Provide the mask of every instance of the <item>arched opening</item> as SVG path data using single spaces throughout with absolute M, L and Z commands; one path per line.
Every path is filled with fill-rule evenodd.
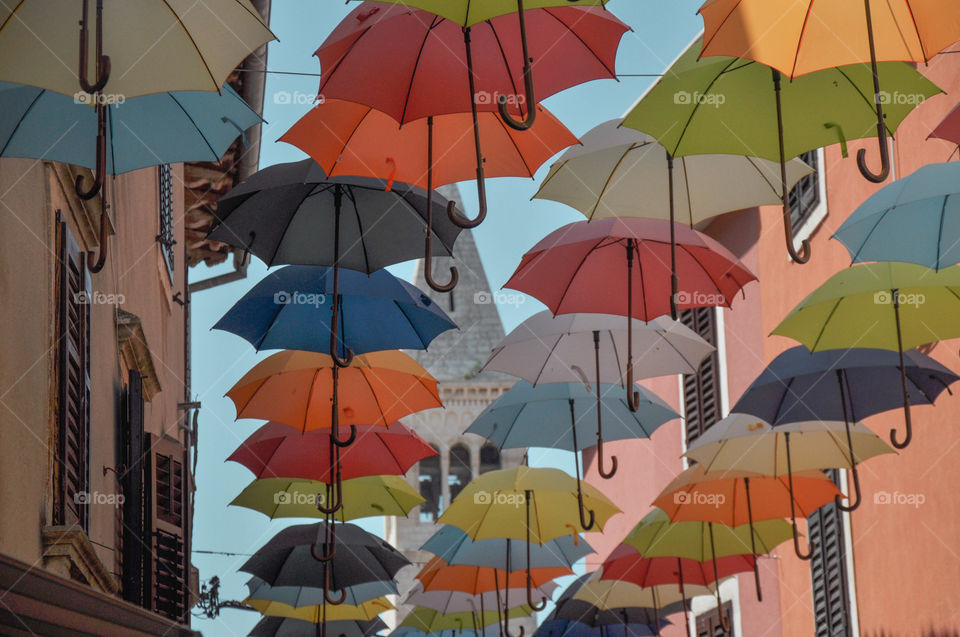
M 423 459 L 419 463 L 419 488 L 420 494 L 426 501 L 420 507 L 420 522 L 435 522 L 440 514 L 441 506 L 442 482 L 440 457 L 438 455 Z
M 470 451 L 466 445 L 462 444 L 457 444 L 450 448 L 450 464 L 448 478 L 450 493 L 451 502 L 469 482 L 472 478 Z
M 480 465 L 479 469 L 480 475 L 489 471 L 498 470 L 502 468 L 501 456 L 500 451 L 495 445 L 488 443 L 480 449 Z

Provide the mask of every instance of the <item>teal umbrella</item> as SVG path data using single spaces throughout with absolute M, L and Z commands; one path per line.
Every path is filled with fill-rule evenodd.
M 892 261 L 912 263 L 938 270 L 960 263 L 960 162 L 929 164 L 910 175 L 889 184 L 872 195 L 847 218 L 833 236 L 847 248 L 854 263 L 877 261 Z

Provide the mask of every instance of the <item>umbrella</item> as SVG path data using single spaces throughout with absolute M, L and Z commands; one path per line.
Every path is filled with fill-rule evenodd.
M 493 591 L 523 589 L 527 580 L 527 570 L 522 568 L 507 570 L 498 567 L 455 564 L 448 564 L 439 557 L 432 557 L 416 576 L 424 590 L 428 592 L 439 591 L 454 591 L 476 596 Z M 543 588 L 553 579 L 572 574 L 572 569 L 564 566 L 555 566 L 529 569 L 531 590 Z M 509 598 L 505 603 L 509 604 Z
M 317 628 L 314 623 L 297 619 L 272 616 L 265 616 L 251 630 L 248 637 L 315 637 Z M 334 637 L 372 637 L 387 627 L 379 617 L 370 621 L 352 620 L 330 621 L 325 622 L 325 630 Z
M 445 525 L 438 530 L 421 546 L 421 550 L 430 551 L 449 565 L 495 566 L 492 562 L 492 556 L 502 555 L 507 551 L 506 540 L 502 538 L 494 538 L 482 540 L 472 540 L 468 534 L 455 526 Z M 575 535 L 556 538 L 542 545 L 534 544 L 530 546 L 530 563 L 532 568 L 571 567 L 580 559 L 593 552 L 593 548 L 583 539 Z M 519 562 L 521 558 L 520 551 L 525 550 L 511 543 L 513 562 Z
M 294 517 L 319 518 L 326 514 L 317 506 L 329 506 L 331 485 L 321 481 L 314 481 L 291 478 L 266 478 L 252 481 L 230 503 L 260 512 L 272 519 Z M 342 522 L 366 517 L 389 516 L 405 516 L 415 507 L 426 501 L 399 475 L 376 475 L 345 480 L 340 487 L 344 505 L 335 512 L 337 520 Z
M 622 362 L 626 359 L 628 330 L 623 328 L 623 318 L 614 315 L 592 314 L 565 314 L 554 316 L 548 311 L 542 311 L 525 320 L 506 336 L 494 349 L 482 370 L 503 372 L 523 379 L 535 385 L 543 383 L 578 382 L 589 384 L 586 369 L 591 359 L 600 361 L 599 373 L 594 374 L 594 383 L 613 383 L 626 387 Z M 688 327 L 663 315 L 647 322 L 636 319 L 630 321 L 631 339 L 641 353 L 634 366 L 634 379 L 665 375 L 696 373 L 702 360 L 715 349 Z
M 253 576 L 246 583 L 248 590 L 247 598 L 268 601 L 280 602 L 292 607 L 314 606 L 325 604 L 324 589 L 304 586 L 272 586 L 258 577 Z M 347 605 L 357 606 L 384 596 L 397 594 L 397 586 L 393 580 L 380 580 L 345 587 L 346 596 L 343 603 Z
M 822 420 L 842 420 L 846 424 L 901 406 L 899 357 L 892 351 L 864 348 L 828 350 L 812 353 L 802 345 L 783 352 L 773 360 L 743 394 L 731 411 L 756 416 L 774 425 L 792 422 Z M 941 393 L 960 378 L 930 357 L 913 349 L 903 354 L 911 404 L 932 404 Z M 848 507 L 836 499 L 836 505 L 847 512 L 856 509 L 861 501 L 858 471 L 854 462 L 852 469 L 854 495 Z
M 316 105 L 278 140 L 292 144 L 309 154 L 329 176 L 361 176 L 401 181 L 426 189 L 429 199 L 434 187 L 470 179 L 476 175 L 472 158 L 472 119 L 469 113 L 457 113 L 427 117 L 401 125 L 388 115 L 363 104 L 331 99 Z M 478 114 L 480 138 L 486 153 L 483 169 L 487 177 L 512 176 L 532 177 L 542 163 L 577 140 L 553 115 L 538 105 L 540 124 L 534 129 L 521 133 L 505 125 L 496 113 L 486 112 Z M 457 284 L 458 276 L 456 268 L 451 266 L 451 281 L 443 285 L 434 282 L 431 269 L 432 235 L 428 230 L 425 240 L 424 275 L 428 284 L 437 291 L 449 291 Z
M 655 220 L 635 218 L 612 218 L 588 222 L 576 222 L 562 227 L 549 234 L 526 253 L 518 268 L 504 286 L 528 293 L 542 302 L 555 314 L 582 312 L 612 313 L 627 317 L 626 387 L 630 409 L 638 409 L 639 394 L 634 388 L 631 318 L 650 320 L 668 313 L 672 307 L 669 295 L 671 273 L 669 253 L 674 244 L 678 249 L 676 272 L 681 282 L 676 304 L 683 309 L 721 305 L 729 307 L 735 294 L 756 277 L 731 253 L 718 242 L 686 226 Z M 641 300 L 637 307 L 632 303 L 635 295 Z
M 444 590 L 424 591 L 421 583 L 418 582 L 403 600 L 405 605 L 421 606 L 445 613 L 451 613 L 477 611 L 481 604 L 485 607 L 498 607 L 499 589 L 476 594 L 466 593 L 459 591 Z M 534 592 L 544 597 L 550 598 L 558 586 L 555 582 L 550 581 L 537 588 Z M 512 603 L 513 607 L 524 606 L 525 602 L 521 600 Z M 519 591 L 522 596 L 523 592 L 521 588 Z
M 312 623 L 319 628 L 321 624 L 325 626 L 327 621 L 369 621 L 375 619 L 379 614 L 395 608 L 385 596 L 357 605 L 340 604 L 336 605 L 331 603 L 309 606 L 294 607 L 281 602 L 246 598 L 243 602 L 266 616 L 297 619 Z
M 884 113 L 885 98 L 880 86 L 880 61 L 927 62 L 947 46 L 960 39 L 960 13 L 952 0 L 905 0 L 895 3 L 864 1 L 862 11 L 856 1 L 827 7 L 812 0 L 794 1 L 707 0 L 700 10 L 706 26 L 702 56 L 725 55 L 752 59 L 771 66 L 792 78 L 815 71 L 841 65 L 870 63 L 877 134 L 882 163 L 880 174 L 873 174 L 866 165 L 864 149 L 857 156 L 860 171 L 868 180 L 879 183 L 886 179 L 890 171 L 889 150 L 886 135 L 889 122 Z
M 636 625 L 652 627 L 655 631 L 657 625 L 664 626 L 672 624 L 664 616 L 679 612 L 685 608 L 681 601 L 663 606 L 647 607 L 632 605 L 626 607 L 602 609 L 588 602 L 572 598 L 575 592 L 571 592 L 569 599 L 558 603 L 555 609 L 544 624 L 554 621 L 582 624 L 591 628 L 614 629 L 618 626 L 631 626 Z M 654 593 L 654 599 L 659 603 L 658 593 L 664 590 L 663 586 Z M 591 578 L 595 573 L 587 573 Z
M 674 170 L 674 158 L 653 137 L 633 129 L 621 126 L 623 119 L 616 119 L 598 125 L 582 137 L 580 146 L 568 149 L 551 167 L 534 198 L 554 200 L 574 207 L 591 220 L 610 217 L 642 217 L 675 221 L 675 208 L 680 209 L 682 221 L 691 227 L 716 215 L 766 204 L 780 203 L 783 195 L 776 189 L 778 165 L 766 159 L 735 155 L 697 155 L 680 158 L 678 169 Z M 793 159 L 787 164 L 788 190 L 813 170 L 799 159 Z M 678 292 L 674 276 L 671 299 L 675 299 Z M 671 252 L 671 260 L 675 263 L 675 252 Z M 677 318 L 675 306 L 671 316 Z
M 551 619 L 540 625 L 534 635 L 540 637 L 652 637 L 658 634 L 651 625 L 636 623 L 615 623 L 608 625 L 591 626 L 578 621 L 563 619 Z M 661 625 L 668 623 L 664 620 Z
M 881 262 L 857 265 L 843 270 L 832 277 L 799 303 L 772 333 L 797 339 L 811 351 L 856 347 L 879 348 L 898 352 L 901 386 L 906 428 L 904 440 L 898 441 L 895 429 L 890 431 L 891 443 L 898 449 L 906 448 L 912 437 L 912 428 L 904 349 L 960 336 L 959 324 L 954 319 L 960 298 L 960 267 L 954 266 L 935 272 L 927 268 L 913 264 Z
M 695 585 L 687 586 L 682 589 L 672 585 L 641 587 L 625 581 L 605 580 L 600 579 L 601 571 L 595 571 L 592 575 L 577 591 L 571 598 L 571 602 L 579 602 L 588 604 L 600 610 L 615 613 L 621 609 L 639 608 L 646 609 L 653 608 L 654 621 L 649 623 L 656 627 L 659 636 L 660 613 L 668 614 L 682 609 L 686 614 L 687 604 L 687 591 L 691 596 L 719 594 L 719 586 L 715 584 L 700 586 Z
M 541 98 L 592 79 L 615 78 L 615 59 L 621 36 L 630 28 L 599 6 L 565 6 L 520 12 L 532 35 L 521 60 L 514 43 L 518 41 L 518 21 L 507 15 L 472 25 L 446 20 L 430 12 L 403 6 L 365 2 L 348 15 L 316 51 L 323 71 L 318 92 L 326 97 L 366 104 L 404 124 L 429 116 L 470 112 L 473 123 L 473 145 L 479 201 L 479 214 L 472 221 L 448 208 L 448 217 L 461 227 L 476 227 L 486 215 L 483 154 L 480 136 L 479 111 L 501 111 L 507 125 L 522 129 L 531 127 L 536 111 L 532 97 L 513 96 L 523 73 L 529 93 L 535 76 Z M 516 103 L 512 111 L 527 111 L 525 122 L 518 122 L 508 115 L 507 101 Z M 377 77 L 376 82 L 356 82 L 357 77 Z M 532 57 L 538 61 L 534 71 L 526 62 Z
M 335 274 L 332 268 L 312 266 L 288 266 L 271 272 L 249 291 L 215 324 L 214 328 L 234 333 L 250 342 L 258 351 L 265 349 L 295 349 L 329 354 L 337 349 L 332 332 L 332 280 Z M 419 289 L 384 270 L 378 270 L 368 275 L 354 270 L 341 269 L 337 322 L 340 326 L 339 339 L 347 349 L 359 353 L 393 349 L 426 349 L 430 342 L 441 333 L 456 327 L 443 310 Z
M 890 261 L 914 263 L 938 270 L 960 263 L 960 208 L 958 204 L 960 165 L 953 162 L 925 165 L 910 175 L 890 183 L 872 195 L 849 216 L 832 236 L 847 248 L 854 263 L 873 261 Z
M 409 627 L 429 634 L 446 630 L 462 631 L 472 624 L 476 630 L 499 622 L 500 611 L 464 611 L 453 613 L 445 613 L 426 607 L 419 606 L 413 608 L 401 622 L 401 626 Z M 504 623 L 509 619 L 531 616 L 532 610 L 529 606 L 519 606 L 511 609 L 503 614 Z M 523 636 L 523 630 L 518 634 Z
M 852 469 L 854 465 L 877 455 L 894 452 L 891 448 L 865 426 L 857 422 L 849 423 L 822 420 L 793 422 L 774 426 L 752 415 L 732 413 L 711 427 L 688 447 L 686 455 L 701 465 L 704 471 L 710 472 L 726 470 L 750 471 L 776 477 L 787 474 L 794 533 L 795 552 L 802 559 L 809 559 L 810 555 L 800 552 L 795 513 L 796 498 L 793 482 L 794 471 L 836 468 Z
M 957 104 L 948 114 L 936 127 L 927 138 L 936 138 L 945 140 L 960 146 L 960 104 Z
M 448 202 L 439 196 L 437 205 L 427 206 L 427 194 L 420 189 L 397 182 L 387 189 L 385 181 L 353 177 L 328 179 L 317 164 L 310 159 L 299 162 L 275 165 L 256 173 L 218 200 L 216 225 L 208 235 L 210 239 L 245 248 L 261 258 L 270 266 L 280 264 L 333 266 L 331 289 L 331 343 L 338 343 L 339 271 L 341 267 L 371 273 L 384 267 L 420 256 L 415 247 L 425 226 L 429 227 L 438 241 L 433 254 L 448 256 L 460 229 L 448 221 L 433 224 L 428 222 L 435 208 L 441 211 Z M 334 353 L 339 366 L 345 366 L 353 354 L 347 348 L 345 354 Z
M 699 465 L 694 465 L 683 472 L 662 491 L 653 504 L 664 511 L 672 521 L 708 521 L 733 527 L 747 524 L 753 527 L 755 520 L 766 520 L 786 517 L 797 511 L 807 518 L 817 509 L 844 496 L 837 487 L 823 472 L 816 470 L 794 473 L 788 477 L 767 475 L 753 472 L 730 470 L 707 472 Z M 762 601 L 758 564 L 754 559 L 750 567 L 754 572 L 758 600 Z M 755 536 L 751 534 L 751 553 L 756 554 Z
M 317 430 L 300 433 L 281 423 L 267 423 L 248 437 L 226 460 L 244 464 L 257 478 L 275 478 L 282 477 L 324 481 L 330 483 L 335 482 L 335 474 L 322 459 L 328 457 L 331 441 L 326 432 Z M 344 452 L 338 466 L 344 480 L 368 476 L 387 474 L 401 476 L 422 459 L 438 455 L 437 451 L 399 421 L 385 427 L 374 425 L 358 425 L 356 439 L 348 450 Z
M 756 62 L 730 57 L 712 57 L 699 60 L 699 40 L 688 49 L 625 117 L 623 124 L 654 136 L 674 158 L 699 154 L 724 153 L 752 156 L 781 162 L 780 186 L 787 248 L 793 260 L 804 264 L 809 258 L 809 242 L 804 242 L 798 255 L 795 247 L 789 217 L 786 160 L 811 150 L 838 143 L 846 157 L 846 141 L 872 135 L 869 131 L 876 126 L 874 110 L 867 97 L 873 92 L 869 69 L 859 64 L 819 71 L 782 84 L 780 73 Z M 919 98 L 890 104 L 885 117 L 886 127 L 892 134 L 920 100 L 938 94 L 941 90 L 906 63 L 891 62 L 881 65 L 890 90 Z
M 588 530 L 593 528 L 593 512 L 585 511 L 580 483 L 579 449 L 577 442 L 578 433 L 582 437 L 593 433 L 593 422 L 597 423 L 597 451 L 601 476 L 612 476 L 617 467 L 617 458 L 613 456 L 611 470 L 607 474 L 603 469 L 603 449 L 602 420 L 607 422 L 607 440 L 618 440 L 649 437 L 660 425 L 680 416 L 651 390 L 637 386 L 641 398 L 638 410 L 633 412 L 615 385 L 568 383 L 551 383 L 535 387 L 522 379 L 487 407 L 465 431 L 488 438 L 500 448 L 548 447 L 572 451 L 575 455 L 575 475 L 578 485 L 578 500 L 581 525 Z M 570 429 L 564 424 L 569 417 Z

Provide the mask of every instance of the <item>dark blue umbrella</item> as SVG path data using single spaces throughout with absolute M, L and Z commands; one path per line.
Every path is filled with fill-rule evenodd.
M 249 633 L 249 637 L 315 637 L 318 633 L 318 626 L 312 622 L 298 619 L 274 616 L 266 616 L 261 619 Z M 347 620 L 329 621 L 324 623 L 324 628 L 330 637 L 371 637 L 388 627 L 379 617 L 369 621 Z
M 652 637 L 659 634 L 652 625 L 643 623 L 624 623 L 615 621 L 610 623 L 593 625 L 570 619 L 553 619 L 545 622 L 534 632 L 535 637 Z M 661 626 L 668 624 L 667 620 L 661 620 Z
M 314 266 L 288 266 L 268 274 L 246 294 L 215 324 L 214 328 L 234 333 L 248 341 L 258 350 L 293 349 L 331 354 L 333 295 L 333 268 Z M 425 349 L 437 335 L 457 327 L 440 307 L 417 288 L 382 269 L 369 274 L 341 268 L 339 286 L 340 301 L 338 315 L 340 347 L 346 347 L 358 354 L 393 349 Z
M 798 346 L 785 351 L 771 362 L 733 407 L 732 412 L 754 415 L 775 426 L 807 421 L 844 421 L 848 425 L 873 415 L 903 406 L 899 353 L 895 351 L 862 348 L 827 350 L 811 353 L 806 347 Z M 938 396 L 960 377 L 930 357 L 916 350 L 909 350 L 902 355 L 910 404 L 933 404 Z M 860 504 L 860 488 L 855 463 L 852 471 L 856 495 L 851 505 L 836 504 L 842 509 L 853 510 Z M 850 459 L 854 458 L 851 444 Z
M 494 538 L 474 541 L 465 531 L 451 525 L 444 525 L 421 546 L 421 550 L 428 551 L 438 556 L 448 564 L 460 564 L 484 567 L 500 567 L 501 556 L 509 549 L 513 551 L 512 562 L 520 563 L 523 558 L 522 552 L 526 550 L 524 543 L 507 544 L 507 540 L 503 538 Z M 530 568 L 572 567 L 578 560 L 595 551 L 585 540 L 577 536 L 563 536 L 540 545 L 534 544 L 530 547 Z

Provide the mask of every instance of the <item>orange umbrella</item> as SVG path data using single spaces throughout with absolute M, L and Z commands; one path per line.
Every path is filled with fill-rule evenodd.
M 476 595 L 496 590 L 513 589 L 521 589 L 528 585 L 528 570 L 524 568 L 508 572 L 499 568 L 457 564 L 452 565 L 437 557 L 433 557 L 422 569 L 416 577 L 421 581 L 425 591 L 440 590 L 451 590 Z M 572 569 L 565 567 L 529 568 L 530 585 L 536 589 L 558 577 L 573 574 Z
M 948 46 L 960 39 L 960 4 L 955 0 L 902 0 L 893 3 L 864 1 L 820 2 L 808 0 L 708 0 L 699 9 L 705 24 L 704 43 L 701 56 L 730 56 L 750 59 L 772 67 L 792 78 L 819 70 L 852 64 L 871 64 L 874 78 L 874 99 L 878 121 L 878 136 L 882 163 L 881 172 L 875 175 L 866 167 L 862 148 L 858 154 L 858 165 L 865 178 L 878 183 L 887 179 L 890 167 L 882 105 L 886 98 L 881 94 L 877 61 L 927 62 Z
M 331 99 L 315 106 L 279 139 L 308 153 L 329 176 L 360 176 L 389 180 L 388 189 L 394 180 L 425 188 L 430 193 L 434 187 L 476 178 L 473 131 L 474 119 L 470 112 L 453 113 L 422 118 L 402 125 L 387 114 L 362 104 Z M 477 113 L 479 136 L 484 151 L 483 170 L 486 177 L 516 176 L 532 178 L 539 167 L 553 155 L 579 141 L 553 114 L 537 104 L 538 117 L 533 127 L 522 131 L 509 127 L 496 112 Z M 459 278 L 451 268 L 451 281 L 445 285 L 435 284 L 430 271 L 431 232 L 425 234 L 426 247 L 424 274 L 428 283 L 437 291 L 450 291 Z

